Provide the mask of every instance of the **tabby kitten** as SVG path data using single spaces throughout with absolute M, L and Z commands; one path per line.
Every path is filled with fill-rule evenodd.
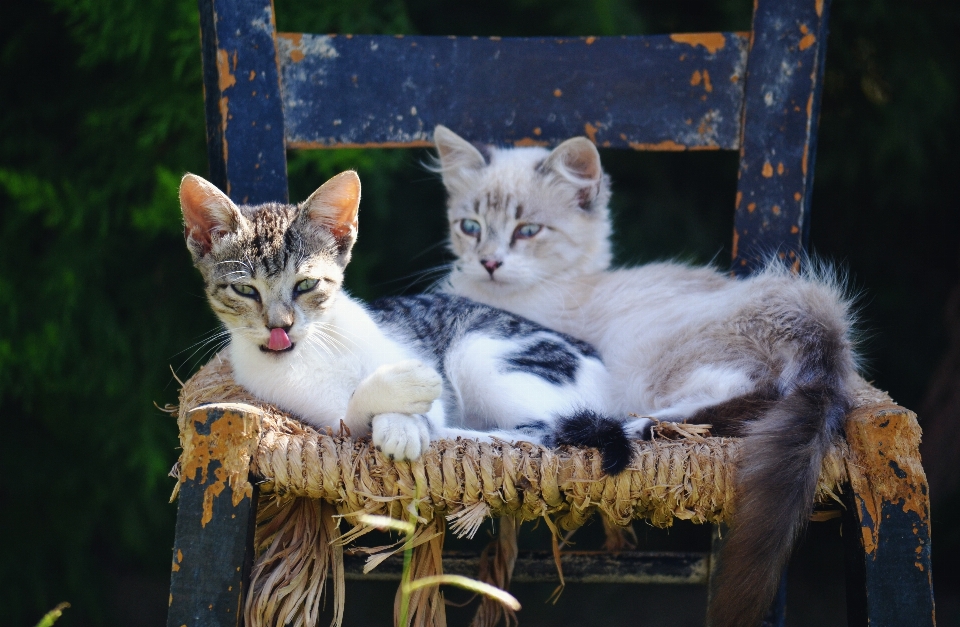
M 411 460 L 421 456 L 431 439 L 463 437 L 599 446 L 607 469 L 615 473 L 629 463 L 630 447 L 620 421 L 603 416 L 608 375 L 595 350 L 584 342 L 541 327 L 523 318 L 454 296 L 438 295 L 384 299 L 368 307 L 347 295 L 341 285 L 357 234 L 360 182 L 354 171 L 334 176 L 299 206 L 274 203 L 239 207 L 209 182 L 192 174 L 185 175 L 179 188 L 187 245 L 204 279 L 208 301 L 230 334 L 229 355 L 236 381 L 258 397 L 289 411 L 313 426 L 339 428 L 341 421 L 355 435 L 372 434 L 373 443 L 392 459 Z
M 739 464 L 736 514 L 724 549 L 709 614 L 712 627 L 757 626 L 776 592 L 780 574 L 810 514 L 823 456 L 842 427 L 857 377 L 850 303 L 830 272 L 813 269 L 795 277 L 778 262 L 752 277 L 739 281 L 716 269 L 665 262 L 611 270 L 609 188 L 596 147 L 585 138 L 572 138 L 554 149 L 476 147 L 440 125 L 434 136 L 448 201 L 451 251 L 457 256 L 444 290 L 519 314 L 597 346 L 610 372 L 614 387 L 610 409 L 664 420 L 710 422 L 722 433 L 745 436 Z

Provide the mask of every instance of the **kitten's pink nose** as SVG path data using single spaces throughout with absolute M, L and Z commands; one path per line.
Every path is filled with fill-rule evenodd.
M 481 259 L 480 262 L 482 266 L 486 269 L 491 278 L 492 278 L 495 271 L 496 270 L 503 265 L 503 261 L 492 259 Z
M 284 329 L 279 327 L 271 329 L 270 338 L 268 344 L 268 349 L 275 351 L 280 351 L 285 350 L 291 347 L 292 343 Z

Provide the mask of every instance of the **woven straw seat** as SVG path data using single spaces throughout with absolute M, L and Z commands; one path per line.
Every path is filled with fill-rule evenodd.
M 284 497 L 305 497 L 327 501 L 350 518 L 359 513 L 399 516 L 403 506 L 419 495 L 419 515 L 428 520 L 440 514 L 454 522 L 454 531 L 472 531 L 486 517 L 509 515 L 525 522 L 548 514 L 564 530 L 578 529 L 598 509 L 619 526 L 636 519 L 647 519 L 655 526 L 666 527 L 676 518 L 701 523 L 719 523 L 729 518 L 734 486 L 732 478 L 739 442 L 736 438 L 706 437 L 676 429 L 678 440 L 659 437 L 634 444 L 634 457 L 629 469 L 614 477 L 603 474 L 599 453 L 591 449 L 550 449 L 524 442 L 479 443 L 471 440 L 435 441 L 422 458 L 414 462 L 393 462 L 374 449 L 367 438 L 356 439 L 319 431 L 258 400 L 233 381 L 228 359 L 217 356 L 183 386 L 179 415 L 184 458 L 197 443 L 185 436 L 187 415 L 192 409 L 211 403 L 240 403 L 260 417 L 258 445 L 249 458 L 251 472 L 262 479 L 259 492 Z M 818 503 L 833 501 L 846 479 L 847 446 L 841 441 L 825 459 L 817 496 Z M 889 400 L 883 393 L 865 387 L 860 404 Z
M 564 448 L 554 450 L 524 442 L 437 441 L 415 462 L 393 462 L 374 449 L 368 439 L 311 428 L 273 406 L 257 400 L 234 381 L 227 357 L 217 356 L 182 387 L 179 414 L 182 453 L 177 472 L 182 481 L 195 478 L 205 485 L 201 521 L 204 526 L 213 516 L 213 501 L 229 485 L 234 505 L 259 492 L 254 550 L 255 560 L 245 605 L 247 626 L 290 623 L 317 625 L 317 600 L 330 574 L 334 582 L 334 615 L 343 616 L 343 545 L 369 530 L 357 522 L 361 513 L 406 518 L 405 508 L 415 501 L 422 541 L 414 551 L 414 571 L 418 577 L 441 572 L 443 533 L 448 523 L 456 535 L 472 536 L 487 517 L 502 517 L 500 539 L 492 545 L 499 552 L 500 571 L 480 575 L 497 586 L 509 582 L 516 553 L 515 532 L 517 523 L 542 518 L 555 535 L 580 527 L 598 512 L 609 530 L 640 518 L 665 528 L 678 519 L 701 523 L 722 523 L 730 518 L 734 496 L 734 470 L 740 443 L 736 438 L 709 437 L 685 425 L 660 425 L 651 441 L 635 442 L 632 464 L 617 477 L 604 474 L 597 450 Z M 862 474 L 849 437 L 836 443 L 824 460 L 816 500 L 829 509 L 842 507 L 840 494 Z M 850 424 L 869 423 L 885 412 L 902 412 L 887 395 L 863 383 Z M 413 595 L 414 624 L 433 624 L 444 603 L 437 589 Z M 500 609 L 487 602 L 474 625 L 493 625 L 500 616 Z M 905 424 L 911 431 L 917 425 L 911 414 Z M 382 547 L 382 559 L 398 549 Z

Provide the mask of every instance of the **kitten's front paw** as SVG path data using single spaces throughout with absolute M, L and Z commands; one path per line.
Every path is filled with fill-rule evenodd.
M 420 457 L 426 450 L 429 445 L 429 435 L 425 419 L 421 416 L 414 416 L 395 413 L 388 413 L 375 416 L 372 422 L 372 436 L 373 444 L 384 454 L 393 460 L 404 461 L 411 461 Z
M 441 396 L 443 382 L 437 371 L 417 360 L 407 360 L 382 366 L 373 373 L 372 378 L 376 379 L 379 388 L 379 403 L 382 410 L 376 413 L 425 414 L 430 410 L 433 402 Z

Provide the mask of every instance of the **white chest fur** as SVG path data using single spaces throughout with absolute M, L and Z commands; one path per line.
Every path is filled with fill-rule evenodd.
M 320 320 L 312 321 L 313 328 L 292 329 L 290 334 L 295 343 L 293 350 L 281 353 L 266 352 L 239 334 L 233 334 L 230 347 L 230 354 L 236 380 L 256 396 L 298 416 L 313 425 L 337 427 L 345 415 L 350 398 L 359 383 L 380 366 L 413 358 L 412 353 L 405 347 L 385 337 L 361 305 L 341 293 Z

